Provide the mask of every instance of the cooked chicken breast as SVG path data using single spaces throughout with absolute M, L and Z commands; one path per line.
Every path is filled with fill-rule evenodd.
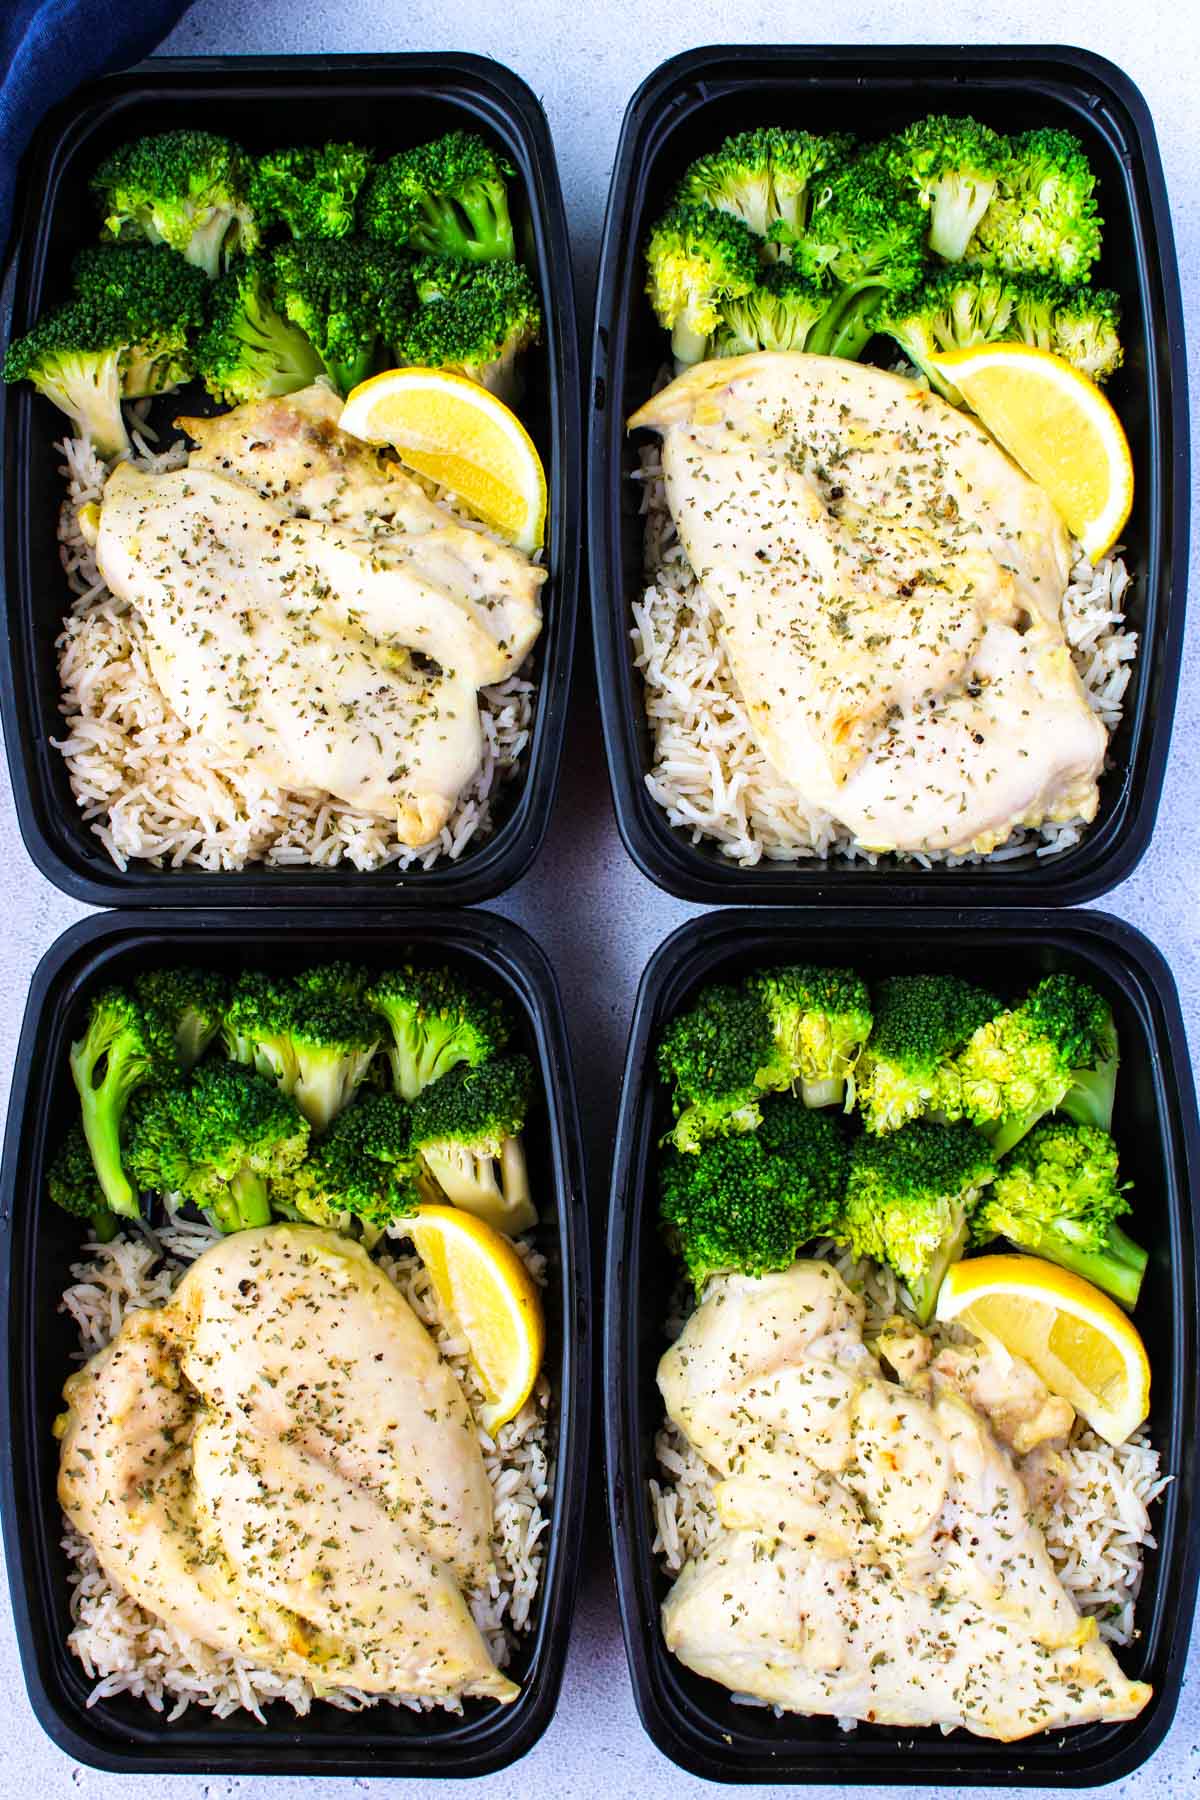
M 541 629 L 539 591 L 546 573 L 515 551 L 464 525 L 376 452 L 336 429 L 337 398 L 321 387 L 284 399 L 246 405 L 211 420 L 182 420 L 199 442 L 186 468 L 152 474 L 121 463 L 106 482 L 97 530 L 96 557 L 107 586 L 133 606 L 146 624 L 153 675 L 175 711 L 200 738 L 253 765 L 266 785 L 304 794 L 328 794 L 367 814 L 392 818 L 400 841 L 417 849 L 434 841 L 483 759 L 477 689 L 506 678 L 523 661 Z
M 763 752 L 807 803 L 845 824 L 869 850 L 991 850 L 1017 827 L 1094 813 L 1106 739 L 1072 665 L 1061 625 L 1061 603 L 1069 572 L 1067 533 L 1047 494 L 1022 474 L 977 422 L 913 382 L 855 362 L 793 354 L 759 354 L 698 365 L 654 397 L 629 422 L 661 431 L 663 468 L 672 516 L 695 576 L 717 606 L 730 665 Z
M 284 1225 L 234 1234 L 196 1260 L 166 1306 L 130 1313 L 117 1337 L 66 1384 L 58 1495 L 71 1522 L 93 1545 L 107 1577 L 148 1611 L 200 1642 L 328 1687 L 431 1696 L 484 1695 L 508 1702 L 519 1690 L 496 1669 L 469 1611 L 461 1586 L 484 1584 L 491 1569 L 491 1495 L 475 1429 L 457 1383 L 403 1297 L 357 1245 L 316 1227 Z
M 719 1531 L 681 1573 L 662 1608 L 665 1641 L 682 1662 L 704 1676 L 788 1709 L 904 1726 L 959 1726 L 1008 1742 L 1043 1729 L 1135 1716 L 1151 1697 L 1146 1684 L 1128 1681 L 1054 1573 L 1020 1475 L 980 1414 L 948 1383 L 932 1382 L 932 1399 L 885 1379 L 862 1339 L 863 1306 L 827 1263 L 799 1262 L 781 1275 L 719 1278 L 659 1366 L 659 1383 L 669 1415 L 714 1470 Z

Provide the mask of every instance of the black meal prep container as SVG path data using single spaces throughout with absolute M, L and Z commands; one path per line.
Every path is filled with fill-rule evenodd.
M 590 1259 L 584 1169 L 572 1070 L 557 981 L 540 948 L 516 926 L 491 913 L 346 910 L 323 921 L 315 912 L 278 911 L 268 927 L 247 911 L 199 911 L 190 916 L 139 911 L 89 918 L 67 931 L 42 960 L 33 978 L 15 1068 L 0 1196 L 0 1315 L 4 1322 L 5 1369 L 0 1387 L 0 1502 L 16 1628 L 30 1701 L 48 1736 L 77 1761 L 120 1773 L 460 1777 L 491 1773 L 528 1752 L 550 1722 L 560 1687 L 577 1581 L 587 1469 L 591 1402 Z M 550 1529 L 533 1629 L 511 1668 L 523 1691 L 510 1707 L 470 1700 L 461 1716 L 380 1706 L 355 1715 L 318 1703 L 306 1719 L 274 1705 L 264 1728 L 246 1714 L 221 1722 L 195 1707 L 173 1724 L 129 1695 L 86 1706 L 91 1683 L 65 1644 L 70 1627 L 69 1591 L 56 1491 L 57 1449 L 50 1431 L 72 1363 L 74 1332 L 58 1305 L 81 1246 L 82 1228 L 45 1198 L 44 1170 L 76 1108 L 66 1054 L 94 990 L 146 967 L 186 959 L 225 969 L 294 967 L 299 958 L 345 957 L 382 967 L 404 955 L 416 961 L 447 961 L 505 997 L 517 1021 L 514 1039 L 535 1062 L 543 1094 L 525 1131 L 530 1170 L 542 1213 L 536 1241 L 548 1260 L 546 1370 L 552 1386 Z
M 1186 369 L 1182 309 L 1167 197 L 1150 114 L 1139 91 L 1123 72 L 1099 56 L 1073 48 L 734 46 L 694 49 L 663 64 L 638 89 L 626 112 L 611 183 L 601 256 L 590 391 L 589 460 L 590 581 L 603 723 L 618 822 L 626 848 L 648 878 L 680 898 L 714 903 L 1011 905 L 1079 903 L 1109 890 L 1130 872 L 1149 842 L 1165 769 L 1183 636 L 1190 504 Z M 646 236 L 689 162 L 731 132 L 770 122 L 879 137 L 929 111 L 969 112 L 1004 132 L 1052 124 L 1078 133 L 1097 173 L 1105 239 L 1095 281 L 1121 294 L 1126 362 L 1108 389 L 1132 443 L 1137 494 L 1124 552 L 1134 578 L 1127 611 L 1142 640 L 1096 821 L 1078 845 L 1052 858 L 1029 853 L 997 864 L 925 870 L 905 864 L 769 863 L 745 870 L 672 825 L 644 786 L 652 751 L 630 640 L 631 602 L 643 588 L 639 488 L 629 478 L 651 433 L 626 434 L 624 421 L 648 396 L 670 350 L 644 292 Z
M 652 957 L 641 982 L 630 1034 L 614 1159 L 604 1303 L 603 1375 L 608 1497 L 620 1609 L 637 1705 L 645 1728 L 659 1749 L 682 1767 L 711 1780 L 744 1782 L 1069 1788 L 1099 1785 L 1137 1769 L 1161 1743 L 1177 1707 L 1200 1571 L 1200 1542 L 1193 1523 L 1200 1498 L 1200 1260 L 1194 1190 L 1200 1175 L 1200 1129 L 1180 1009 L 1172 976 L 1160 953 L 1132 927 L 1099 913 L 1026 910 L 944 912 L 797 910 L 782 912 L 727 910 L 696 919 L 673 933 Z M 1137 1320 L 1153 1367 L 1150 1427 L 1172 1481 L 1153 1511 L 1157 1548 L 1149 1551 L 1136 1613 L 1139 1640 L 1118 1655 L 1127 1674 L 1153 1683 L 1155 1695 L 1138 1720 L 1051 1733 L 1006 1746 L 967 1734 L 864 1726 L 847 1733 L 829 1718 L 774 1717 L 772 1710 L 736 1704 L 722 1687 L 690 1672 L 665 1649 L 658 1612 L 669 1583 L 650 1551 L 654 1533 L 647 1483 L 656 1472 L 653 1441 L 664 1415 L 654 1375 L 665 1347 L 664 1312 L 680 1271 L 658 1235 L 654 1183 L 655 1146 L 671 1120 L 667 1096 L 654 1071 L 653 1050 L 664 1023 L 689 1002 L 698 984 L 799 957 L 860 968 L 868 976 L 913 969 L 994 976 L 1004 994 L 1056 970 L 1075 972 L 1094 983 L 1114 1005 L 1122 1056 L 1114 1123 L 1124 1175 L 1134 1181 L 1137 1238 L 1151 1249 Z
M 546 466 L 549 495 L 545 624 L 529 666 L 537 687 L 534 726 L 519 770 L 500 796 L 493 835 L 469 844 L 458 862 L 441 862 L 429 870 L 271 869 L 255 864 L 231 873 L 115 866 L 79 812 L 62 758 L 48 741 L 63 734 L 54 644 L 69 597 L 59 564 L 55 525 L 64 490 L 53 445 L 67 427 L 62 415 L 25 384 L 0 392 L 3 463 L 0 569 L 8 621 L 0 650 L 0 706 L 20 827 L 31 858 L 48 878 L 76 898 L 98 905 L 466 904 L 494 896 L 524 873 L 543 843 L 557 782 L 567 710 L 582 550 L 582 470 L 579 356 L 568 233 L 553 148 L 543 108 L 519 76 L 481 56 L 441 53 L 328 57 L 156 59 L 88 85 L 45 118 L 21 167 L 18 212 L 0 306 L 0 342 L 25 332 L 41 312 L 67 297 L 71 257 L 99 231 L 88 175 L 114 146 L 139 134 L 192 125 L 227 133 L 255 151 L 307 139 L 354 138 L 388 154 L 453 128 L 477 129 L 506 154 L 516 170 L 510 193 L 518 244 L 540 287 L 545 324 L 540 349 L 527 353 L 522 414 Z M 213 410 L 199 385 L 157 403 L 153 417 L 165 428 L 177 412 Z

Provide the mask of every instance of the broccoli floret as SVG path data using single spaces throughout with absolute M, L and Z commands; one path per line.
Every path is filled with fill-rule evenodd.
M 533 1069 L 526 1056 L 516 1055 L 454 1070 L 425 1088 L 412 1106 L 412 1145 L 448 1200 L 510 1236 L 517 1236 L 537 1223 L 537 1213 L 531 1198 L 521 1136 L 533 1087 Z
M 130 345 L 121 362 L 121 385 L 123 398 L 141 398 L 173 390 L 192 379 L 195 372 L 192 344 L 205 322 L 209 283 L 203 272 L 165 245 L 156 246 L 113 244 L 87 247 L 76 256 L 72 272 L 77 298 L 102 307 L 117 307 L 127 321 Z
M 145 1015 L 131 995 L 115 987 L 104 990 L 93 1000 L 83 1035 L 70 1045 L 70 1068 L 81 1103 L 82 1125 L 100 1186 L 111 1211 L 129 1218 L 139 1217 L 138 1197 L 125 1171 L 122 1152 L 122 1131 L 129 1102 L 138 1089 L 148 1083 L 171 1079 L 179 1069 L 173 1038 Z
M 187 1072 L 198 1062 L 220 1031 L 227 997 L 227 985 L 223 977 L 215 973 L 190 967 L 147 971 L 137 976 L 134 982 L 135 995 L 152 1029 L 162 1038 L 173 1038 L 180 1067 Z
M 1006 157 L 1006 143 L 997 133 L 971 118 L 930 114 L 887 141 L 886 150 L 891 168 L 904 185 L 912 190 L 928 216 L 928 241 L 931 251 L 948 261 L 959 261 L 991 200 Z
M 679 204 L 666 213 L 653 228 L 647 248 L 648 281 L 646 289 L 660 324 L 671 333 L 674 356 L 683 364 L 696 364 L 708 354 L 709 341 L 720 324 L 722 306 L 753 291 L 759 276 L 757 239 L 741 220 L 711 207 Z
M 315 1130 L 322 1131 L 347 1104 L 367 1074 L 380 1045 L 380 1028 L 372 1012 L 361 1002 L 324 991 L 312 992 L 298 985 L 253 973 L 238 978 L 223 1025 L 229 1057 L 274 1078 L 283 1092 L 294 1098 Z
M 129 1145 L 129 1167 L 142 1188 L 163 1194 L 178 1195 L 202 1208 L 221 1231 L 227 1232 L 270 1223 L 270 1183 L 286 1176 L 302 1162 L 308 1149 L 309 1125 L 299 1108 L 267 1077 L 226 1062 L 199 1066 L 188 1081 L 168 1082 L 151 1090 L 136 1109 Z
M 1148 1254 L 1128 1237 L 1116 1221 L 1132 1209 L 1118 1177 L 1117 1147 L 1109 1134 L 1099 1128 L 1052 1119 L 1035 1127 L 1002 1163 L 993 1185 L 983 1197 L 971 1221 L 972 1241 L 980 1245 L 1002 1236 L 1016 1247 L 1065 1267 L 1098 1286 L 1131 1310 L 1137 1303 Z
M 337 240 L 354 232 L 356 200 L 373 162 L 372 152 L 351 143 L 328 143 L 322 149 L 309 146 L 275 150 L 258 158 L 249 174 L 248 201 L 263 232 L 280 223 L 297 239 Z
M 362 227 L 368 236 L 430 255 L 478 261 L 514 257 L 514 237 L 508 206 L 506 181 L 515 173 L 510 163 L 475 133 L 459 130 L 392 157 L 375 170 L 363 191 L 360 212 Z
M 882 151 L 862 154 L 829 181 L 816 202 L 805 233 L 789 242 L 791 257 L 798 269 L 817 281 L 836 281 L 839 291 L 806 345 L 811 353 L 857 358 L 875 331 L 874 318 L 885 295 L 913 285 L 923 267 L 925 216 L 913 195 L 894 176 Z
M 1001 272 L 962 266 L 937 271 L 924 281 L 885 298 L 874 321 L 877 330 L 893 337 L 909 360 L 925 373 L 932 385 L 955 405 L 963 405 L 963 395 L 934 367 L 934 358 L 948 351 L 1015 337 L 1016 281 Z
M 396 1219 L 412 1211 L 420 1200 L 417 1161 L 411 1147 L 410 1107 L 395 1095 L 366 1093 L 340 1114 L 289 1179 L 272 1186 L 272 1198 L 276 1206 L 312 1223 L 344 1229 L 351 1220 L 357 1222 L 365 1238 L 372 1240 Z
M 543 321 L 537 291 L 523 266 L 506 260 L 474 265 L 441 257 L 418 260 L 411 274 L 418 304 L 401 317 L 391 348 L 399 361 L 410 366 L 453 369 L 508 400 L 516 396 L 515 363 L 518 356 L 537 341 Z
M 799 965 L 760 972 L 748 983 L 766 1009 L 776 1049 L 776 1066 L 787 1073 L 787 1084 L 798 1082 L 806 1106 L 819 1107 L 853 1102 L 854 1069 L 873 1022 L 867 985 L 852 971 Z M 760 1078 L 760 1085 L 784 1085 Z
M 47 1186 L 50 1199 L 63 1210 L 90 1224 L 99 1242 L 109 1242 L 115 1235 L 117 1226 L 97 1177 L 89 1146 L 81 1125 L 75 1121 L 69 1128 L 47 1176 Z
M 272 302 L 273 268 L 265 257 L 246 257 L 213 285 L 208 325 L 194 346 L 197 368 L 209 393 L 217 400 L 231 404 L 293 392 L 312 383 L 325 371 L 321 356 L 303 331 L 279 314 Z
M 1110 1128 L 1118 1059 L 1117 1038 L 1110 1007 L 1091 987 L 1069 974 L 1056 974 L 1043 979 L 1018 1008 L 1001 1013 L 974 1033 L 958 1059 L 964 1114 L 985 1130 L 998 1156 L 1007 1153 L 1045 1114 L 1060 1110 L 1079 1123 Z
M 292 977 L 296 987 L 305 993 L 316 997 L 363 1005 L 370 982 L 369 972 L 359 964 L 343 960 L 335 961 L 314 965 L 300 971 Z
M 770 241 L 769 254 L 777 254 L 776 228 L 780 236 L 804 230 L 814 178 L 843 162 L 853 141 L 846 133 L 823 137 L 770 126 L 731 136 L 716 150 L 698 159 L 686 171 L 676 196 L 677 204 L 713 207 L 741 219 L 757 237 Z
M 932 1315 L 940 1285 L 949 1267 L 963 1255 L 968 1239 L 969 1220 L 983 1186 L 995 1176 L 996 1158 L 984 1135 L 964 1121 L 942 1127 L 920 1118 L 883 1138 L 863 1136 L 852 1145 L 841 1236 L 856 1256 L 868 1257 L 891 1268 L 904 1281 L 919 1321 L 926 1324 Z
M 179 130 L 137 140 L 118 149 L 93 175 L 91 185 L 104 207 L 103 231 L 112 239 L 144 239 L 169 245 L 214 278 L 240 252 L 253 251 L 261 235 L 246 195 L 247 163 L 242 151 L 227 139 L 202 131 Z
M 828 1116 L 811 1112 L 791 1097 L 767 1099 L 762 1106 L 762 1125 L 757 1131 L 711 1140 L 696 1155 L 669 1148 L 660 1166 L 660 1216 L 684 1260 L 698 1295 L 711 1276 L 732 1270 L 755 1276 L 789 1267 L 803 1243 L 833 1231 L 839 1216 L 845 1187 L 847 1159 L 842 1137 Z
M 1114 292 L 1083 285 L 1067 288 L 1047 277 L 1013 278 L 1015 335 L 1026 342 L 1058 355 L 1098 383 L 1105 381 L 1123 362 L 1123 351 L 1120 340 L 1120 299 Z
M 272 299 L 280 314 L 298 328 L 318 353 L 328 376 L 344 397 L 371 373 L 384 319 L 389 310 L 411 298 L 411 281 L 404 258 L 387 246 L 360 239 L 345 239 L 335 242 L 315 240 L 286 243 L 276 248 L 271 255 Z
M 395 1091 L 409 1101 L 461 1063 L 473 1068 L 501 1052 L 509 1037 L 509 1025 L 505 1008 L 498 998 L 462 981 L 449 970 L 405 967 L 381 975 L 367 990 L 366 1003 L 386 1021 L 393 1039 L 388 1051 Z
M 792 1083 L 794 1065 L 781 1061 L 763 997 L 749 988 L 715 983 L 701 991 L 693 1007 L 675 1017 L 665 1029 L 657 1047 L 657 1064 L 663 1081 L 671 1086 L 675 1123 L 668 1137 L 682 1151 L 695 1152 L 708 1138 L 757 1129 L 761 1119 L 760 1103 L 765 1089 L 781 1089 Z
M 803 352 L 811 335 L 834 299 L 834 293 L 786 263 L 776 263 L 763 272 L 761 279 L 749 293 L 724 303 L 709 354 L 719 357 L 748 354 L 756 351 Z
M 106 458 L 129 455 L 131 448 L 121 409 L 127 375 L 140 390 L 143 373 L 153 367 L 165 368 L 163 357 L 169 358 L 168 340 L 148 332 L 139 343 L 131 321 L 117 302 L 99 297 L 77 301 L 38 320 L 30 332 L 10 345 L 2 370 L 7 383 L 28 379 L 37 390 L 70 418 L 77 434 L 88 438 L 99 455 Z
M 884 978 L 874 990 L 874 1022 L 857 1073 L 857 1101 L 867 1130 L 879 1134 L 893 1131 L 915 1118 L 932 1114 L 943 1124 L 962 1117 L 961 1075 L 954 1059 L 975 1031 L 1001 1010 L 1001 1003 L 988 993 L 953 975 L 914 975 Z
M 1079 139 L 1065 130 L 1042 128 L 1010 138 L 994 194 L 966 250 L 966 259 L 1018 272 L 1053 275 L 1067 283 L 1088 280 L 1090 267 L 1100 250 L 1102 224 L 1095 199 L 1095 177 Z

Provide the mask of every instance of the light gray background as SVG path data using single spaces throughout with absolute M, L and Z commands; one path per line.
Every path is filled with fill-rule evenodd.
M 508 0 L 492 5 L 459 0 L 346 0 L 319 6 L 300 0 L 200 0 L 163 48 L 177 54 L 469 50 L 486 53 L 517 69 L 543 101 L 554 134 L 573 236 L 586 352 L 594 269 L 612 158 L 625 104 L 652 66 L 683 49 L 712 42 L 1056 42 L 1083 45 L 1112 58 L 1142 87 L 1156 123 L 1173 208 L 1190 336 L 1200 336 L 1200 101 L 1200 11 L 1193 0 L 1012 0 L 1002 3 L 883 0 L 834 8 L 749 0 L 741 9 L 715 0 Z M 585 617 L 563 781 L 547 848 L 533 872 L 497 907 L 538 937 L 558 970 L 574 1039 L 581 1097 L 589 1134 L 594 1206 L 603 1210 L 620 1062 L 637 978 L 651 951 L 674 927 L 699 910 L 663 896 L 636 872 L 620 845 L 613 822 L 593 694 Z M 607 1540 L 595 1512 L 559 1711 L 541 1743 L 522 1763 L 480 1784 L 429 1784 L 439 1800 L 532 1800 L 569 1793 L 619 1800 L 683 1800 L 706 1787 L 662 1759 L 641 1731 L 631 1698 L 612 1589 Z M 1197 951 L 1197 815 L 1200 810 L 1200 656 L 1192 626 L 1166 789 L 1153 845 L 1136 874 L 1102 903 L 1155 938 L 1175 969 L 1193 1042 L 1200 1041 L 1200 962 Z M 217 1778 L 123 1779 L 76 1767 L 41 1735 L 25 1696 L 4 1590 L 0 1600 L 0 1798 L 79 1796 L 94 1800 L 153 1793 L 155 1800 L 285 1800 L 319 1791 L 314 1783 Z M 0 946 L 0 1068 L 7 1083 L 29 976 L 45 947 L 85 910 L 48 885 L 29 864 L 0 778 L 0 867 L 8 871 Z M 1200 1669 L 1194 1668 L 1169 1738 L 1145 1769 L 1109 1792 L 1165 1798 L 1200 1794 Z M 332 1800 L 370 1785 L 358 1780 L 319 1783 Z

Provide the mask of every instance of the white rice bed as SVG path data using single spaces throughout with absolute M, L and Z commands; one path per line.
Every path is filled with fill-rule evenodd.
M 876 865 L 881 856 L 858 847 L 849 831 L 820 809 L 807 808 L 758 747 L 719 635 L 719 613 L 696 580 L 679 541 L 668 506 L 657 446 L 644 448 L 639 473 L 645 529 L 644 552 L 649 584 L 632 609 L 635 664 L 642 676 L 654 756 L 645 784 L 672 824 L 688 832 L 693 843 L 713 839 L 723 855 L 747 868 L 765 861 L 793 862 L 834 856 Z M 1094 565 L 1076 544 L 1071 579 L 1063 600 L 1064 631 L 1089 702 L 1111 735 L 1119 723 L 1138 645 L 1137 633 L 1126 629 L 1123 603 L 1131 578 L 1119 554 Z M 1063 823 L 1016 829 L 1005 845 L 985 856 L 934 851 L 893 858 L 926 866 L 1005 861 L 1035 849 L 1038 856 L 1053 855 L 1078 842 L 1087 824 L 1081 816 Z
M 120 870 L 136 859 L 160 867 L 229 871 L 257 862 L 276 867 L 351 865 L 362 872 L 393 864 L 400 871 L 458 859 L 471 841 L 491 832 L 494 795 L 515 773 L 532 732 L 535 685 L 518 673 L 479 693 L 484 759 L 436 841 L 416 851 L 400 842 L 387 819 L 355 811 L 332 796 L 285 791 L 263 781 L 250 764 L 197 738 L 173 711 L 150 671 L 145 626 L 135 611 L 106 588 L 77 520 L 80 507 L 100 500 L 107 469 L 86 440 L 67 438 L 59 446 L 68 490 L 58 525 L 61 561 L 75 599 L 56 644 L 65 736 L 52 742 L 65 758 L 71 787 L 83 817 Z M 134 466 L 153 471 L 183 466 L 188 456 L 183 441 L 156 455 L 136 430 Z
M 192 1640 L 137 1605 L 106 1577 L 89 1542 L 64 1521 L 63 1547 L 70 1561 L 72 1629 L 67 1642 L 93 1683 L 88 1705 L 118 1694 L 134 1694 L 172 1722 L 194 1703 L 225 1719 L 242 1708 L 266 1724 L 265 1707 L 284 1700 L 298 1716 L 306 1716 L 317 1699 L 345 1710 L 357 1710 L 383 1702 L 421 1712 L 439 1707 L 461 1714 L 462 1702 L 402 1694 L 378 1696 L 351 1689 L 317 1692 L 304 1677 L 279 1673 Z M 494 1573 L 485 1587 L 467 1593 L 468 1604 L 496 1665 L 506 1667 L 523 1635 L 530 1631 L 543 1566 L 549 1484 L 547 1413 L 550 1387 L 543 1374 L 522 1411 L 492 1438 L 479 1421 L 485 1398 L 469 1360 L 467 1343 L 455 1318 L 443 1311 L 420 1259 L 414 1254 L 384 1255 L 379 1260 L 431 1334 L 460 1384 L 475 1421 L 493 1498 Z M 115 1336 L 127 1311 L 164 1304 L 189 1264 L 220 1237 L 206 1225 L 177 1217 L 160 1231 L 87 1246 L 87 1259 L 72 1268 L 73 1283 L 64 1293 L 62 1305 L 78 1327 L 81 1361 L 91 1356 Z M 520 1240 L 515 1246 L 536 1281 L 544 1280 L 544 1258 Z
M 1115 1646 L 1127 1646 L 1136 1639 L 1135 1604 L 1141 1584 L 1145 1551 L 1157 1544 L 1149 1509 L 1172 1479 L 1161 1471 L 1159 1457 L 1144 1428 L 1120 1447 L 1112 1448 L 1078 1419 L 1063 1452 L 1063 1487 L 1057 1499 L 1033 1502 L 1053 1567 L 1082 1614 L 1095 1618 L 1099 1635 Z M 666 1423 L 656 1436 L 655 1448 L 660 1474 L 648 1483 L 655 1530 L 652 1551 L 668 1574 L 675 1576 L 719 1528 L 712 1491 L 718 1476 L 671 1423 Z M 865 1338 L 872 1341 L 891 1315 L 907 1312 L 898 1282 L 890 1272 L 830 1251 L 828 1257 L 866 1304 Z M 973 1341 L 959 1327 L 925 1327 L 936 1351 L 951 1342 Z M 670 1322 L 671 1335 L 682 1329 L 682 1318 Z

